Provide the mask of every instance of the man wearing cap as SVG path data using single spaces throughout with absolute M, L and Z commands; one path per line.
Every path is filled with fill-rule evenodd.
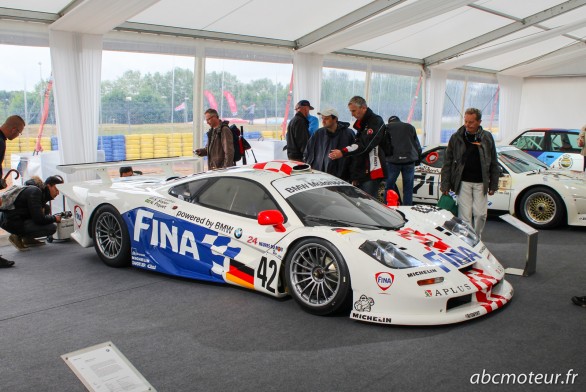
M 394 115 L 389 118 L 386 131 L 387 131 L 386 150 L 385 152 L 388 175 L 386 183 L 386 192 L 390 189 L 396 190 L 395 184 L 399 174 L 402 176 L 403 190 L 403 196 L 402 200 L 403 204 L 409 206 L 413 204 L 413 191 L 415 166 L 418 161 L 422 151 L 420 143 L 415 129 L 411 124 L 400 121 L 399 117 Z
M 384 138 L 385 132 L 385 125 L 384 121 L 380 116 L 375 114 L 367 105 L 365 99 L 359 96 L 355 96 L 349 100 L 348 106 L 349 111 L 356 120 L 353 127 L 357 132 L 354 143 L 344 148 L 332 150 L 328 156 L 332 159 L 338 159 L 348 156 L 352 156 L 350 173 L 352 184 L 358 187 L 367 193 L 376 198 L 380 182 L 386 177 L 385 155 L 380 145 Z
M 48 211 L 48 207 L 47 203 L 55 198 L 60 193 L 56 186 L 63 183 L 61 176 L 49 176 L 44 183 L 40 181 L 27 182 L 26 184 L 32 184 L 21 188 L 11 207 L 5 206 L 0 218 L 0 227 L 10 233 L 9 242 L 22 252 L 32 246 L 43 245 L 44 243 L 36 240 L 36 238 L 49 236 L 54 234 L 57 229 L 56 223 L 61 222 L 61 215 L 51 215 Z
M 344 180 L 349 181 L 349 166 L 350 162 L 349 158 L 344 158 L 333 160 L 327 155 L 334 149 L 341 149 L 353 143 L 355 135 L 349 127 L 349 123 L 338 121 L 338 113 L 334 108 L 329 108 L 317 113 L 322 119 L 323 127 L 318 129 L 309 139 L 304 155 L 304 161 L 310 165 L 313 169 L 328 173 Z
M 300 100 L 295 107 L 296 113 L 292 120 L 288 123 L 286 138 L 287 144 L 287 155 L 289 160 L 302 161 L 303 159 L 303 154 L 306 148 L 310 136 L 309 133 L 309 122 L 307 118 L 309 111 L 314 109 L 307 100 Z

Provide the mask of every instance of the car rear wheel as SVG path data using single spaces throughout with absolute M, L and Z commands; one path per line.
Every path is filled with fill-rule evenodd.
M 119 213 L 115 208 L 110 205 L 104 205 L 97 210 L 93 222 L 93 228 L 92 232 L 94 241 L 94 246 L 97 253 L 103 262 L 108 266 L 117 268 L 130 266 L 130 240 L 128 230 L 126 225 Z
M 563 224 L 563 220 L 565 215 L 565 208 L 559 195 L 551 189 L 544 187 L 536 187 L 524 194 L 521 200 L 520 207 L 520 215 L 521 219 L 533 227 L 539 229 L 544 229 L 553 228 Z
M 288 254 L 286 260 L 286 272 L 285 276 L 290 294 L 303 309 L 310 313 L 318 315 L 328 315 L 344 309 L 351 299 L 351 289 L 349 271 L 342 255 L 337 248 L 325 240 L 317 238 L 310 238 L 300 241 Z

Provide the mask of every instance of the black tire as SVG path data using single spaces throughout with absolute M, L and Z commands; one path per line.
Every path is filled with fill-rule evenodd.
M 95 213 L 92 226 L 92 232 L 95 250 L 103 262 L 108 266 L 118 268 L 130 266 L 130 239 L 127 226 L 117 210 L 112 205 L 102 205 Z
M 535 187 L 526 192 L 521 199 L 519 206 L 519 215 L 522 220 L 531 226 L 537 229 L 549 229 L 563 225 L 566 213 L 563 201 L 557 193 L 551 189 L 546 187 Z
M 48 243 L 52 243 L 53 241 L 53 236 L 47 236 L 46 240 Z
M 317 238 L 308 238 L 297 243 L 287 255 L 285 265 L 285 275 L 289 293 L 304 310 L 312 314 L 321 315 L 329 315 L 345 309 L 351 302 L 352 296 L 350 277 L 346 262 L 337 248 L 327 241 Z

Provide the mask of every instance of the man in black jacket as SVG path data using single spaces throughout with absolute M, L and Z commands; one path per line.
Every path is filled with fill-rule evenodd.
M 308 118 L 309 111 L 314 109 L 307 100 L 300 100 L 295 107 L 296 113 L 289 123 L 287 129 L 286 137 L 287 145 L 287 156 L 289 160 L 302 161 L 305 149 L 310 136 L 309 133 L 309 122 Z
M 379 184 L 386 176 L 385 158 L 384 153 L 380 145 L 383 140 L 385 132 L 385 125 L 384 121 L 380 116 L 375 114 L 367 105 L 365 99 L 359 96 L 355 96 L 349 101 L 348 106 L 350 112 L 356 120 L 353 127 L 357 132 L 354 143 L 342 149 L 333 150 L 328 156 L 332 159 L 339 159 L 347 156 L 352 157 L 351 161 L 350 178 L 353 184 L 372 196 L 376 198 L 378 193 Z
M 21 135 L 25 126 L 25 122 L 19 115 L 12 115 L 6 119 L 4 123 L 0 127 L 0 189 L 6 188 L 6 184 L 3 178 L 3 173 L 2 169 L 6 148 L 6 140 L 12 140 Z M 0 268 L 7 268 L 14 265 L 14 261 L 7 260 L 0 256 Z
M 55 215 L 47 214 L 46 207 L 47 202 L 54 199 L 60 192 L 55 185 L 63 183 L 62 179 L 57 176 L 52 176 L 47 178 L 44 184 L 40 187 L 36 185 L 25 186 L 15 199 L 13 205 L 13 209 L 3 210 L 0 227 L 12 234 L 9 236 L 9 240 L 18 250 L 27 250 L 28 247 L 42 244 L 34 238 L 50 236 L 54 234 L 57 228 L 55 223 L 61 222 L 61 215 Z
M 349 180 L 349 158 L 345 158 L 334 160 L 327 157 L 331 150 L 343 148 L 353 143 L 355 135 L 349 128 L 349 123 L 338 121 L 338 113 L 335 109 L 331 108 L 322 111 L 317 114 L 321 116 L 323 127 L 318 129 L 309 140 L 304 155 L 304 161 L 310 165 L 313 169 L 328 173 L 347 181 Z
M 386 160 L 388 175 L 386 183 L 386 192 L 390 189 L 396 190 L 396 181 L 399 175 L 402 175 L 403 193 L 402 204 L 409 206 L 413 204 L 413 191 L 415 166 L 418 161 L 422 151 L 421 146 L 415 128 L 410 124 L 401 122 L 398 116 L 391 116 L 388 121 L 387 128 L 386 153 Z

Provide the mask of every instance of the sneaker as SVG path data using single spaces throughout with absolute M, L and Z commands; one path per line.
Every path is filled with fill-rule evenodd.
M 0 268 L 8 268 L 13 266 L 14 264 L 14 262 L 9 260 L 7 260 L 0 256 Z
M 28 250 L 26 246 L 23 242 L 22 237 L 19 236 L 14 234 L 11 234 L 9 237 L 9 242 L 20 251 L 24 251 Z
M 34 238 L 22 237 L 22 241 L 25 246 L 28 247 L 32 247 L 45 245 L 45 242 L 43 241 L 38 240 Z

